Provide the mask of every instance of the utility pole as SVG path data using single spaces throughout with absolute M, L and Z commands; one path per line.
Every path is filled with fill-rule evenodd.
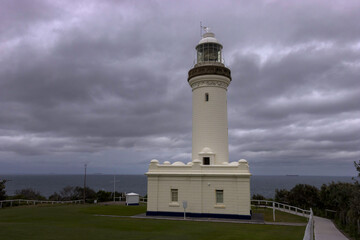
M 84 180 L 84 184 L 83 195 L 83 199 L 85 205 L 86 197 L 86 175 L 87 165 L 85 162 L 84 167 L 85 171 Z
M 114 184 L 113 188 L 114 186 L 113 191 L 113 200 L 115 203 L 115 173 L 114 175 Z

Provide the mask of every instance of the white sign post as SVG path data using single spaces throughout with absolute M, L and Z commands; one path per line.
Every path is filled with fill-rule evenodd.
M 186 219 L 186 211 L 187 205 L 187 201 L 183 201 L 182 204 L 183 202 L 184 214 L 184 219 Z

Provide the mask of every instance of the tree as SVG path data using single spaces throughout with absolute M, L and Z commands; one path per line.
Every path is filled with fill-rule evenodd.
M 0 183 L 0 200 L 2 200 L 6 199 L 5 182 L 6 184 L 7 180 L 1 180 Z
M 337 183 L 333 182 L 330 184 L 326 185 L 322 185 L 320 192 L 320 200 L 323 204 L 323 208 L 338 211 L 346 211 L 348 208 L 350 203 L 350 199 L 352 199 L 355 191 L 354 186 L 355 185 L 351 183 L 347 183 L 339 182 Z
M 74 187 L 70 186 L 67 186 L 63 188 L 60 192 L 61 200 L 65 201 L 74 200 L 73 198 L 74 194 Z
M 97 200 L 100 202 L 104 202 L 113 200 L 112 194 L 113 194 L 112 192 L 102 191 L 104 190 L 99 190 L 96 194 Z
M 358 172 L 358 177 L 360 177 L 360 159 L 357 164 L 355 160 L 354 163 L 355 167 Z
M 289 194 L 288 196 L 289 204 L 300 207 L 305 209 L 314 208 L 318 207 L 320 204 L 320 198 L 319 191 L 316 187 L 306 184 L 297 184 L 296 186 L 291 189 Z
M 275 192 L 275 200 L 276 202 L 287 203 L 289 202 L 288 195 L 289 197 L 289 191 L 285 189 L 276 189 Z
M 27 189 L 17 190 L 16 189 L 15 194 L 14 198 L 17 199 L 21 199 L 38 200 L 46 200 L 46 198 L 40 194 L 40 192 L 30 188 L 25 188 Z
M 86 191 L 85 190 L 86 197 L 85 195 L 87 201 L 91 202 L 96 199 L 96 193 L 93 189 L 86 187 L 85 189 Z M 78 200 L 83 198 L 84 188 L 82 187 L 77 186 L 76 188 L 75 186 L 73 198 L 72 200 Z
M 255 200 L 265 200 L 265 197 L 263 195 L 259 194 L 253 194 L 252 199 Z
M 53 194 L 49 196 L 49 200 L 52 201 L 61 201 L 62 199 L 60 195 L 56 192 L 53 193 Z

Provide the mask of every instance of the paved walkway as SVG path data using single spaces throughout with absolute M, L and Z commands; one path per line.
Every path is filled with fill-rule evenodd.
M 315 240 L 348 240 L 335 226 L 333 222 L 331 220 L 319 217 L 314 216 L 315 225 L 314 229 L 315 235 Z

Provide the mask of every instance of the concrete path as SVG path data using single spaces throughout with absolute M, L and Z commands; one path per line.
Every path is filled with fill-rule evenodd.
M 315 236 L 315 240 L 348 240 L 335 226 L 333 222 L 331 220 L 319 217 L 314 216 L 315 225 L 314 228 Z

